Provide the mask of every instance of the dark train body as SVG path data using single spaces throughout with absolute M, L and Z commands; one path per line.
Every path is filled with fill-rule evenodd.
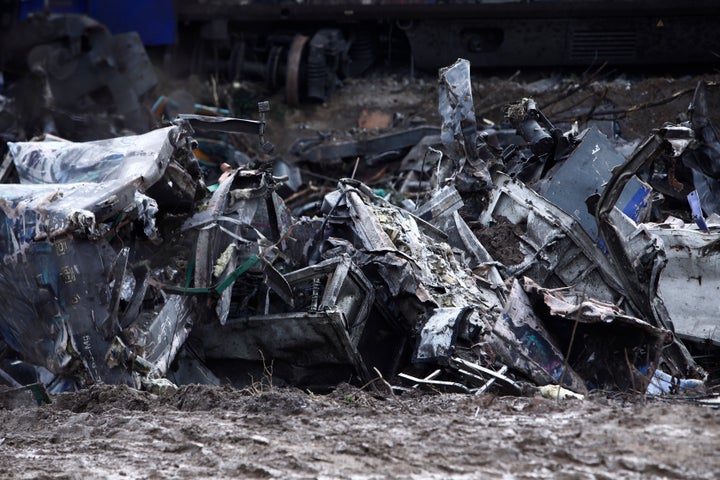
M 182 44 L 192 44 L 192 70 L 213 70 L 233 78 L 252 76 L 264 78 L 270 86 L 285 85 L 290 100 L 305 96 L 322 99 L 331 91 L 336 77 L 359 74 L 377 61 L 405 62 L 419 69 L 432 70 L 451 64 L 459 57 L 467 58 L 475 68 L 538 66 L 637 65 L 664 65 L 717 64 L 720 59 L 720 2 L 703 0 L 688 2 L 656 0 L 424 1 L 379 0 L 351 1 L 278 1 L 180 0 L 175 3 Z
M 220 20 L 228 23 L 229 35 L 260 34 L 284 30 L 290 32 L 326 28 L 340 28 L 346 37 L 369 37 L 380 39 L 392 30 L 400 31 L 396 38 L 406 37 L 417 67 L 432 69 L 449 64 L 458 57 L 468 58 L 474 66 L 528 66 L 583 65 L 606 62 L 616 64 L 717 63 L 720 59 L 720 2 L 703 0 L 688 2 L 657 0 L 558 0 L 520 1 L 516 0 L 444 1 L 411 0 L 345 1 L 280 1 L 178 0 L 176 4 L 178 19 L 187 24 Z
M 328 0 L 158 0 L 150 2 L 121 0 L 0 0 L 3 24 L 43 8 L 53 11 L 91 14 L 114 33 L 137 29 L 146 45 L 165 45 L 174 55 L 164 55 L 179 72 L 211 73 L 227 80 L 261 78 L 272 88 L 285 88 L 290 104 L 305 98 L 324 100 L 340 79 L 362 73 L 376 62 L 405 63 L 416 69 L 434 70 L 463 57 L 477 68 L 545 66 L 628 65 L 717 65 L 720 61 L 720 6 L 719 0 L 672 1 L 664 0 L 445 0 L 368 0 L 350 1 Z

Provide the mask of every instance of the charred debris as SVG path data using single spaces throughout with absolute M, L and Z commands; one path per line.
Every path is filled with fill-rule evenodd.
M 37 132 L 29 128 L 60 119 L 103 125 L 103 114 L 70 115 L 38 106 L 31 117 L 15 103 L 22 95 L 2 97 L 3 132 L 8 148 L 0 167 L 0 382 L 12 388 L 29 388 L 37 395 L 74 390 L 98 383 L 126 384 L 156 392 L 187 383 L 247 385 L 263 380 L 322 392 L 342 382 L 405 390 L 419 387 L 479 394 L 488 391 L 516 394 L 569 391 L 582 395 L 594 390 L 699 396 L 712 394 L 720 334 L 717 293 L 720 288 L 720 142 L 705 110 L 706 84 L 699 83 L 685 121 L 653 130 L 626 159 L 607 136 L 594 126 L 563 131 L 552 125 L 531 98 L 507 106 L 507 125 L 481 129 L 475 117 L 468 61 L 460 60 L 439 72 L 440 125 L 391 131 L 369 139 L 339 142 L 321 137 L 298 142 L 286 159 L 273 154 L 265 135 L 267 101 L 259 104 L 258 120 L 182 114 L 160 129 L 87 142 L 68 141 L 51 134 L 21 142 Z M 89 24 L 77 29 L 98 29 L 78 64 L 88 67 L 81 77 L 107 83 L 127 129 L 146 131 L 134 99 L 155 82 L 147 75 L 126 77 L 139 68 L 123 68 L 122 48 L 112 48 L 118 40 Z M 342 162 L 357 162 L 368 168 L 393 162 L 399 166 L 394 191 L 380 191 L 352 178 L 341 179 L 333 190 L 319 194 L 306 186 L 299 164 L 319 168 Z M 59 97 L 69 72 L 56 62 L 64 57 L 50 47 L 28 53 L 35 62 L 25 81 L 41 83 L 47 95 L 75 105 L 93 85 L 76 84 L 72 96 Z M 234 135 L 255 136 L 258 147 L 237 150 Z M 676 216 L 662 214 L 669 203 Z

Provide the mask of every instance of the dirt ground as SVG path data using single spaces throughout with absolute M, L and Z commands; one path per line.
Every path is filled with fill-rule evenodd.
M 174 393 L 158 396 L 121 387 L 95 387 L 83 392 L 58 395 L 52 405 L 0 410 L 0 477 L 30 479 L 138 478 L 157 479 L 229 478 L 373 479 L 377 478 L 658 479 L 715 479 L 720 468 L 717 446 L 720 441 L 720 416 L 718 410 L 678 403 L 621 401 L 598 397 L 582 401 L 448 394 L 406 394 L 400 397 L 376 396 L 343 384 L 332 394 L 321 396 L 293 390 L 271 389 L 263 392 L 194 386 L 187 386 Z
M 642 139 L 667 122 L 678 122 L 678 116 L 686 114 L 698 81 L 703 80 L 710 82 L 707 98 L 712 120 L 716 125 L 720 123 L 720 75 L 717 71 L 661 73 L 621 72 L 608 68 L 586 71 L 509 71 L 497 74 L 487 71 L 473 71 L 472 80 L 474 105 L 479 127 L 505 123 L 504 107 L 527 96 L 533 98 L 549 120 L 564 131 L 576 120 L 583 129 L 589 120 L 612 119 L 616 121 L 616 133 L 626 141 Z M 438 75 L 417 71 L 412 78 L 404 72 L 387 73 L 381 70 L 360 78 L 347 79 L 326 103 L 289 108 L 283 101 L 284 95 L 280 92 L 270 96 L 271 110 L 268 126 L 268 137 L 277 147 L 277 155 L 289 158 L 289 146 L 298 138 L 314 137 L 318 131 L 332 134 L 332 138 L 365 137 L 382 131 L 371 126 L 383 124 L 365 121 L 371 114 L 381 112 L 391 119 L 390 124 L 397 127 L 422 124 L 440 127 L 441 120 L 438 111 Z M 227 96 L 247 98 L 247 87 L 255 96 L 264 94 L 244 83 L 239 89 L 227 91 Z M 211 103 L 216 96 L 206 91 L 205 100 Z M 252 114 L 253 102 L 247 102 L 247 114 Z M 202 97 L 202 89 L 196 93 Z
M 234 390 L 228 387 L 183 386 L 175 393 L 158 396 L 121 387 L 99 387 L 77 393 L 57 395 L 52 405 L 0 409 L 0 478 L 146 478 L 150 479 L 233 478 L 512 478 L 605 479 L 628 478 L 715 479 L 720 469 L 720 416 L 718 410 L 674 401 L 618 400 L 596 395 L 586 400 L 558 402 L 548 399 L 413 393 L 400 396 L 376 396 L 346 385 L 325 396 L 292 390 Z M 704 75 L 621 75 L 609 72 L 589 73 L 520 72 L 494 76 L 485 72 L 473 78 L 476 114 L 484 122 L 502 122 L 502 107 L 525 96 L 533 96 L 551 121 L 567 122 L 597 117 L 598 107 L 616 111 L 621 135 L 628 140 L 639 139 L 686 110 L 698 79 L 716 82 L 720 77 L 715 71 Z M 419 124 L 440 125 L 437 109 L 437 78 L 431 75 L 373 74 L 366 78 L 349 80 L 327 103 L 296 108 L 284 106 L 281 93 L 273 95 L 268 138 L 277 145 L 276 156 L 291 158 L 287 150 L 296 138 L 315 136 L 317 131 L 331 132 L 335 137 L 371 135 L 380 129 L 361 130 L 358 119 L 390 119 L 397 125 Z M 248 95 L 246 84 L 218 97 Z M 708 97 L 715 106 L 720 93 L 716 88 Z M 376 173 L 366 171 L 364 180 Z

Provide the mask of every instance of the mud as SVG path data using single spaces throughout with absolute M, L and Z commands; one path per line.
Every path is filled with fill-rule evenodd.
M 616 134 L 629 141 L 646 137 L 652 129 L 661 127 L 665 122 L 673 122 L 686 113 L 697 81 L 703 79 L 715 84 L 720 81 L 720 74 L 713 72 L 692 75 L 680 74 L 622 74 L 608 69 L 607 71 L 585 72 L 518 71 L 505 77 L 491 75 L 486 71 L 474 71 L 472 85 L 476 116 L 481 125 L 505 123 L 505 107 L 525 97 L 533 97 L 549 120 L 563 129 L 576 120 L 582 130 L 588 120 L 616 120 Z M 313 136 L 316 131 L 330 132 L 335 136 L 365 135 L 374 132 L 360 128 L 369 110 L 394 117 L 391 126 L 406 126 L 412 124 L 440 125 L 437 76 L 426 72 L 417 72 L 413 78 L 401 73 L 389 75 L 380 71 L 365 78 L 349 78 L 327 103 L 290 107 L 284 104 L 281 91 L 271 96 L 272 111 L 268 131 L 280 154 L 286 151 L 295 139 Z M 717 87 L 711 86 L 707 96 L 709 109 L 715 124 L 720 123 L 720 95 Z M 255 106 L 251 103 L 247 113 L 252 113 Z M 213 103 L 209 96 L 205 101 Z
M 716 455 L 720 432 L 720 417 L 717 410 L 677 403 L 622 401 L 597 396 L 584 401 L 558 401 L 548 399 L 413 393 L 400 396 L 378 395 L 344 385 L 329 395 L 321 396 L 295 390 L 273 388 L 236 390 L 232 388 L 187 386 L 171 394 L 159 396 L 122 387 L 101 386 L 77 393 L 56 395 L 53 405 L 0 410 L 0 478 L 137 478 L 160 479 L 221 478 L 519 478 L 603 479 L 634 478 L 715 479 L 720 466 L 720 458 Z
M 487 227 L 482 227 L 473 229 L 474 233 L 493 259 L 505 265 L 517 265 L 524 261 L 525 258 L 520 248 L 520 239 L 524 233 L 523 226 L 512 224 L 506 217 L 500 216 L 496 219 L 496 223 Z

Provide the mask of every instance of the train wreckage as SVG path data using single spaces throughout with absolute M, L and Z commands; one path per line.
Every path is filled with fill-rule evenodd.
M 0 169 L 0 246 L 0 381 L 14 388 L 41 383 L 50 393 L 74 390 L 98 383 L 120 383 L 155 391 L 187 383 L 246 385 L 262 380 L 321 392 L 342 382 L 411 388 L 418 385 L 471 393 L 494 391 L 521 394 L 553 384 L 580 395 L 596 390 L 657 394 L 705 394 L 711 378 L 691 353 L 720 346 L 720 325 L 713 296 L 719 287 L 720 201 L 717 184 L 720 167 L 720 143 L 704 109 L 705 83 L 698 86 L 686 121 L 653 131 L 626 160 L 598 128 L 563 132 L 553 126 L 530 98 L 507 107 L 511 129 L 480 128 L 474 114 L 469 63 L 462 59 L 439 72 L 440 128 L 426 126 L 354 142 L 308 141 L 295 147 L 295 162 L 379 161 L 385 152 L 403 151 L 397 193 L 388 196 L 353 178 L 340 179 L 335 190 L 297 211 L 284 202 L 304 182 L 295 164 L 288 160 L 265 162 L 239 154 L 215 165 L 202 160 L 202 139 L 221 133 L 256 134 L 265 151 L 272 150 L 265 137 L 267 102 L 261 103 L 259 120 L 180 115 L 168 126 L 138 135 L 76 143 L 48 135 L 38 141 L 12 142 Z M 660 197 L 685 206 L 687 220 L 658 217 Z

